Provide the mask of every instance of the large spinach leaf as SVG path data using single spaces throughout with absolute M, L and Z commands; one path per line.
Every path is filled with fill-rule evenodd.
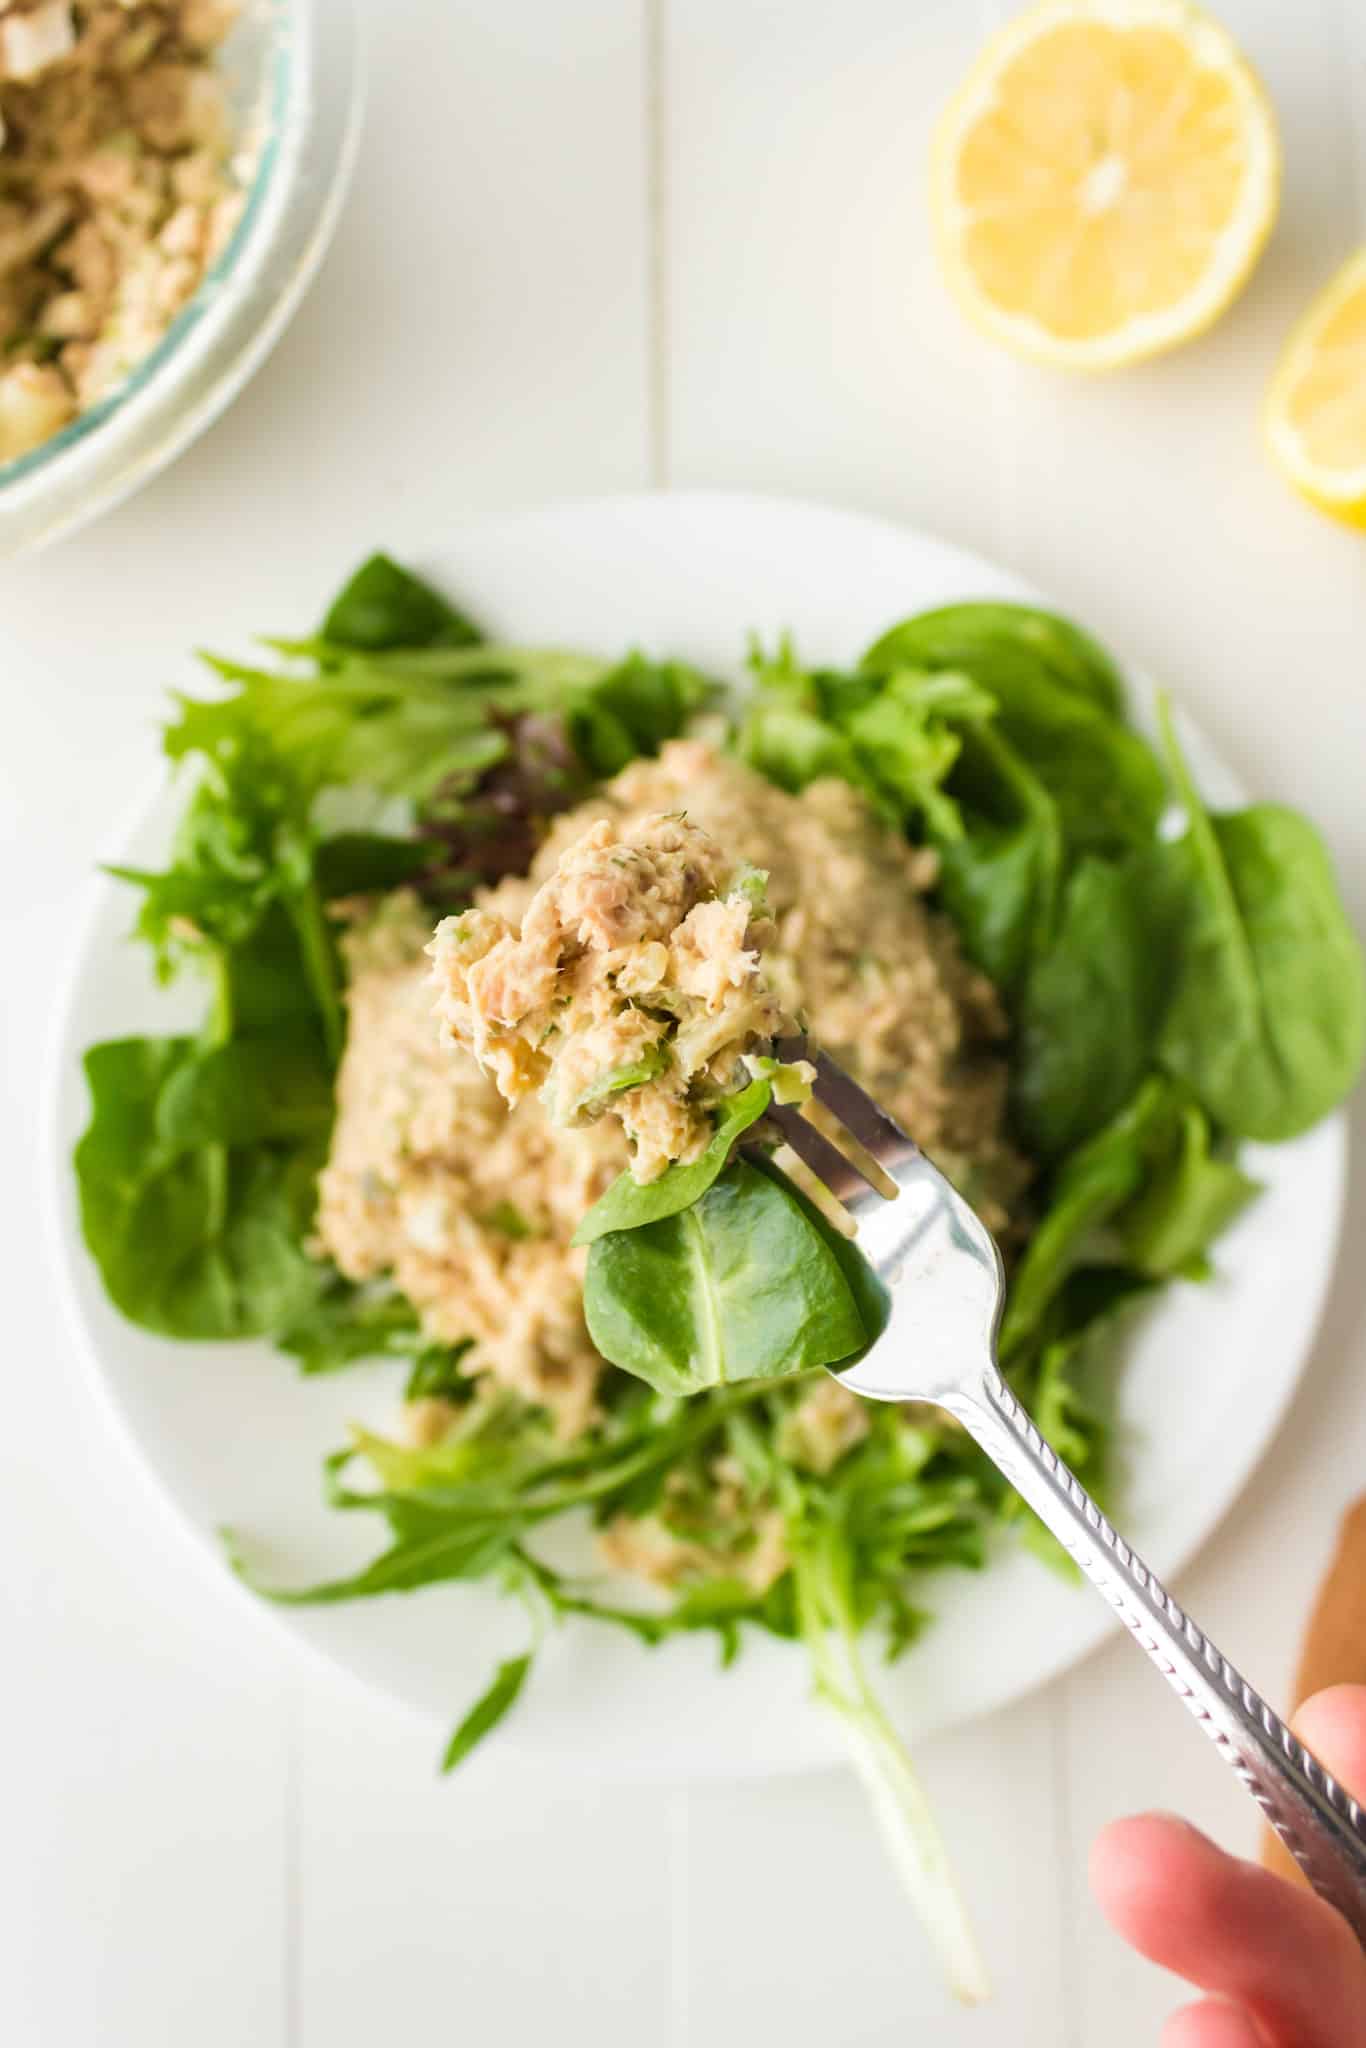
M 132 1038 L 99 1044 L 85 1057 L 93 1115 L 75 1153 L 83 1232 L 112 1300 L 130 1319 L 158 1332 L 186 1339 L 247 1337 L 282 1329 L 304 1310 L 319 1285 L 320 1270 L 302 1248 L 313 1204 L 313 1177 L 320 1162 L 317 1149 L 266 1145 L 237 1149 L 215 1142 L 185 1142 L 174 1099 L 185 1101 L 201 1048 L 190 1038 Z
M 1187 817 L 1186 835 L 1165 847 L 1166 885 L 1179 912 L 1175 977 L 1160 1033 L 1159 1054 L 1229 1133 L 1269 1141 L 1287 1140 L 1308 1128 L 1338 1103 L 1356 1080 L 1366 1045 L 1366 986 L 1361 947 L 1346 917 L 1326 851 L 1312 824 L 1286 807 L 1265 803 L 1222 816 L 1206 813 L 1164 712 L 1167 751 Z
M 1028 970 L 1021 993 L 1011 1068 L 1013 1114 L 1026 1148 L 1039 1161 L 1054 1161 L 1101 1127 L 1130 1097 L 1152 1063 L 1154 1040 L 1165 986 L 1166 950 L 1145 867 L 1135 859 L 1113 864 L 1088 855 L 1079 864 L 1065 887 L 1055 937 Z
M 325 1140 L 333 1116 L 332 1077 L 316 1046 L 281 1036 L 274 1039 L 246 1036 L 197 1050 L 168 1076 L 156 1102 L 156 1132 L 159 1142 L 173 1151 L 187 1151 L 201 1145 L 245 1147 L 276 1141 Z
M 962 669 L 1003 702 L 1008 702 L 1022 682 L 1032 683 L 1041 677 L 1103 711 L 1118 714 L 1122 705 L 1122 685 L 1115 664 L 1098 642 L 1067 619 L 1046 610 L 1010 602 L 968 601 L 924 612 L 890 629 L 870 647 L 860 666 L 879 672 L 898 666 Z
M 734 1381 L 773 1377 L 851 1357 L 868 1341 L 866 1324 L 838 1260 L 788 1188 L 744 1160 L 735 1162 L 691 1207 L 641 1227 L 599 1237 L 591 1247 L 585 1285 L 585 1309 L 592 1340 L 605 1357 L 665 1392 L 688 1393 Z

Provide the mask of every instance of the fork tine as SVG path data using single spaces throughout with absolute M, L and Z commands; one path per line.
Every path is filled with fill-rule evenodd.
M 913 1142 L 861 1087 L 824 1052 L 813 1048 L 805 1034 L 777 1040 L 776 1051 L 783 1061 L 809 1060 L 816 1067 L 815 1095 L 877 1161 L 893 1149 L 901 1156 Z
M 767 1119 L 777 1126 L 793 1151 L 839 1201 L 846 1202 L 853 1196 L 871 1191 L 882 1195 L 851 1160 L 817 1130 L 794 1105 L 771 1105 L 766 1114 Z

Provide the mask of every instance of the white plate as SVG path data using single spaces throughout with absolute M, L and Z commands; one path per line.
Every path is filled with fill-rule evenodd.
M 791 629 L 805 658 L 846 664 L 880 631 L 906 614 L 959 597 L 1035 595 L 1001 570 L 912 530 L 798 502 L 685 493 L 579 502 L 458 531 L 425 549 L 418 564 L 498 635 L 616 652 L 634 643 L 735 675 L 747 632 Z M 318 1463 L 354 1415 L 382 1422 L 391 1414 L 400 1370 L 384 1366 L 307 1383 L 264 1344 L 189 1347 L 161 1341 L 125 1324 L 108 1304 L 80 1242 L 68 1158 L 87 1111 L 78 1057 L 90 1040 L 127 1031 L 176 1029 L 178 1002 L 153 989 L 139 950 L 124 942 L 133 904 L 128 891 L 100 884 L 83 935 L 56 1057 L 51 1166 L 64 1277 L 97 1379 L 155 1482 L 221 1573 L 215 1529 L 231 1523 L 272 1571 L 293 1581 L 350 1570 L 381 1543 L 378 1518 L 330 1514 L 319 1505 Z M 1129 1464 L 1121 1518 L 1127 1534 L 1162 1574 L 1178 1571 L 1229 1508 L 1279 1423 L 1310 1345 L 1331 1270 L 1343 1190 L 1344 1125 L 1336 1117 L 1297 1143 L 1247 1155 L 1266 1191 L 1220 1243 L 1214 1283 L 1172 1289 L 1133 1339 L 1121 1381 L 1120 1424 Z M 832 1733 L 810 1706 L 802 1654 L 756 1634 L 736 1667 L 720 1676 L 709 1642 L 680 1639 L 650 1653 L 610 1629 L 589 1624 L 557 1631 L 500 1742 L 602 1774 L 718 1775 L 806 1766 L 834 1755 Z M 939 1621 L 885 1681 L 894 1709 L 914 1735 L 996 1708 L 1065 1669 L 1117 1625 L 1096 1596 L 1064 1585 L 1026 1555 L 1005 1553 L 982 1575 L 942 1573 L 929 1591 Z M 333 1661 L 418 1711 L 449 1725 L 522 1633 L 521 1616 L 480 1587 L 442 1586 L 410 1596 L 309 1611 L 255 1607 Z M 143 862 L 163 856 L 173 807 L 160 799 L 124 853 Z M 1239 801 L 1237 784 L 1191 733 L 1195 769 L 1216 804 Z M 1152 693 L 1133 679 L 1140 716 Z

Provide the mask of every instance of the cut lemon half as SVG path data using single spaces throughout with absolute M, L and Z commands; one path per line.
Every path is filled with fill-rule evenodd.
M 1176 345 L 1209 325 L 1245 282 L 1275 221 L 1281 156 L 1274 115 L 1261 86 L 1224 30 L 1185 0 L 1046 0 L 995 35 L 941 118 L 933 149 L 932 204 L 939 249 L 949 282 L 969 315 L 986 331 L 1025 354 L 1062 366 L 1098 370 L 1119 367 Z
M 1366 527 L 1366 253 L 1365 249 L 1352 258 L 1314 302 L 1291 337 L 1270 385 L 1265 416 L 1266 437 L 1274 460 L 1299 491 L 1315 505 L 1349 524 Z

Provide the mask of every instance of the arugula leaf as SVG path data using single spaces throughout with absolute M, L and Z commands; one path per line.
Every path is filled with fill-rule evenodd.
M 780 1466 L 774 1475 L 785 1507 L 799 1630 L 811 1661 L 818 1697 L 836 1718 L 869 1796 L 893 1864 L 931 1939 L 955 1993 L 969 2003 L 988 1995 L 985 1971 L 952 1876 L 945 1846 L 911 1759 L 868 1679 L 860 1641 L 859 1556 L 836 1504 Z
M 868 1330 L 838 1261 L 787 1189 L 743 1160 L 734 1162 L 691 1207 L 651 1223 L 600 1237 L 592 1244 L 585 1282 L 585 1308 L 590 1334 L 603 1356 L 665 1392 L 686 1393 L 735 1381 L 778 1376 L 849 1357 L 865 1345 Z
M 1114 665 L 1097 643 L 1061 617 L 1027 607 L 988 603 L 959 605 L 920 615 L 885 634 L 862 659 L 863 670 L 884 675 L 902 667 L 961 670 L 995 701 L 1000 732 L 1013 744 L 1055 802 L 1071 850 L 1115 852 L 1148 842 L 1165 803 L 1164 776 L 1144 740 L 1120 722 L 1120 685 Z
M 222 761 L 244 746 L 272 749 L 307 800 L 326 787 L 353 787 L 421 802 L 450 777 L 475 777 L 506 750 L 506 738 L 489 723 L 493 710 L 516 711 L 539 699 L 538 660 L 531 656 L 524 671 L 501 650 L 478 647 L 441 652 L 444 675 L 401 666 L 402 656 L 338 656 L 338 665 L 311 673 L 271 670 L 213 656 L 203 657 L 215 675 L 234 689 L 232 695 L 208 699 L 180 697 L 178 717 L 164 735 L 172 759 L 194 751 Z
M 870 782 L 893 801 L 904 824 L 922 824 L 931 835 L 951 841 L 962 836 L 963 826 L 956 804 L 942 787 L 961 751 L 962 737 L 955 724 L 976 724 L 994 715 L 994 700 L 965 674 L 908 669 L 891 672 L 876 695 L 853 712 L 845 724 L 862 770 Z
M 457 1515 L 415 1497 L 390 1496 L 386 1508 L 397 1526 L 396 1540 L 367 1566 L 354 1574 L 296 1589 L 265 1586 L 255 1577 L 238 1551 L 230 1531 L 222 1537 L 234 1572 L 262 1597 L 278 1605 L 326 1605 L 417 1590 L 432 1583 L 483 1578 L 509 1563 L 524 1525 L 499 1504 Z
M 471 1383 L 461 1369 L 461 1362 L 472 1347 L 472 1339 L 452 1344 L 425 1343 L 419 1349 L 404 1389 L 404 1402 L 412 1403 L 422 1399 L 437 1398 L 453 1402 L 468 1396 Z
M 779 787 L 796 794 L 811 782 L 826 777 L 839 778 L 861 788 L 868 783 L 850 740 L 815 712 L 787 703 L 758 696 L 749 708 L 735 739 L 739 757 Z
M 836 776 L 864 790 L 889 818 L 951 838 L 960 830 L 956 805 L 941 788 L 962 745 L 958 730 L 994 715 L 994 700 L 966 675 L 907 667 L 882 675 L 802 670 L 790 641 L 785 638 L 772 658 L 753 648 L 750 660 L 756 686 L 735 739 L 739 755 L 783 787 L 796 792 L 820 777 Z
M 334 1271 L 324 1273 L 318 1293 L 298 1316 L 274 1336 L 277 1348 L 297 1359 L 302 1373 L 310 1375 L 338 1370 L 357 1362 L 386 1357 L 420 1360 L 429 1348 L 411 1303 L 387 1282 L 353 1283 Z
M 75 1154 L 84 1233 L 111 1297 L 129 1318 L 165 1334 L 195 1340 L 270 1334 L 303 1314 L 323 1281 L 303 1246 L 313 1211 L 313 1182 L 331 1116 L 330 1072 L 343 1032 L 337 961 L 314 880 L 306 803 L 295 775 L 256 734 L 246 731 L 211 754 L 163 873 L 132 876 L 145 889 L 138 930 L 155 948 L 165 975 L 186 957 L 207 968 L 213 989 L 210 1012 L 202 1038 L 120 1040 L 93 1049 L 86 1062 L 93 1116 Z
M 721 1103 L 714 1135 L 699 1158 L 691 1162 L 674 1161 L 657 1180 L 642 1186 L 626 1169 L 587 1212 L 573 1235 L 574 1245 L 589 1245 L 608 1233 L 635 1229 L 670 1217 L 693 1205 L 725 1169 L 737 1139 L 767 1111 L 772 1097 L 772 1082 L 761 1076 Z
M 500 1663 L 491 1683 L 457 1726 L 442 1757 L 441 1772 L 452 1772 L 506 1716 L 518 1699 L 531 1666 L 533 1653 L 529 1651 Z
M 317 1028 L 332 1060 L 339 1054 L 343 1031 L 336 956 L 313 871 L 307 797 L 292 769 L 251 726 L 228 722 L 212 734 L 196 734 L 183 717 L 166 735 L 166 748 L 176 758 L 205 744 L 205 771 L 173 841 L 171 866 L 160 874 L 118 867 L 110 871 L 144 889 L 136 933 L 153 947 L 163 979 L 186 957 L 209 964 L 217 982 L 217 1036 L 283 1020 L 308 1020 Z
M 1088 855 L 1079 863 L 1064 889 L 1056 934 L 1029 969 L 1022 990 L 1011 1062 L 1012 1108 L 1026 1148 L 1039 1160 L 1054 1160 L 1098 1130 L 1134 1092 L 1150 1065 L 1163 994 L 1165 950 L 1154 929 L 1154 910 L 1145 867 L 1134 861 L 1113 864 Z
M 382 552 L 376 552 L 356 570 L 329 606 L 322 630 L 325 639 L 337 647 L 369 651 L 385 651 L 404 647 L 465 646 L 483 639 L 477 628 L 438 592 Z
M 1206 812 L 1179 749 L 1167 706 L 1162 706 L 1163 732 L 1171 769 L 1187 816 L 1187 835 L 1164 848 L 1168 886 L 1179 908 L 1178 950 L 1171 994 L 1160 1032 L 1159 1055 L 1164 1065 L 1183 1078 L 1222 1127 L 1233 1134 L 1275 1142 L 1299 1135 L 1339 1103 L 1357 1078 L 1366 1045 L 1366 977 L 1360 945 L 1348 922 L 1322 840 L 1306 819 L 1280 805 L 1264 804 L 1216 817 Z
M 305 1310 L 319 1284 L 319 1270 L 302 1247 L 312 1209 L 317 1152 L 264 1145 L 245 1150 L 167 1139 L 160 1126 L 165 1093 L 202 1054 L 194 1039 L 132 1038 L 98 1044 L 86 1054 L 85 1068 L 92 1099 L 92 1119 L 75 1152 L 83 1232 L 112 1301 L 129 1318 L 163 1334 L 189 1339 L 254 1337 L 286 1326 Z
M 157 953 L 163 974 L 169 974 L 178 949 L 207 943 L 230 947 L 247 939 L 307 865 L 303 826 L 306 803 L 297 783 L 255 734 L 241 733 L 232 747 L 209 756 L 208 769 L 188 804 L 172 844 L 170 867 L 160 873 L 116 865 L 109 872 L 142 888 L 144 895 L 136 931 Z

